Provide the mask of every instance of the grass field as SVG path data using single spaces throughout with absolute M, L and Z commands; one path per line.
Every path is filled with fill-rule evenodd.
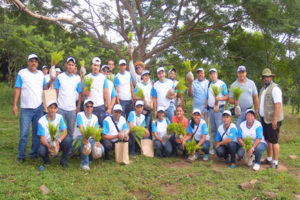
M 13 91 L 0 83 L 0 155 L 0 199 L 255 199 L 266 199 L 270 198 L 267 192 L 275 194 L 275 199 L 296 199 L 300 193 L 300 137 L 299 132 L 300 128 L 299 119 L 287 113 L 281 132 L 280 170 L 266 169 L 265 165 L 261 171 L 255 172 L 240 163 L 237 168 L 231 169 L 220 160 L 213 157 L 207 162 L 200 160 L 191 164 L 184 161 L 181 157 L 164 159 L 148 158 L 139 155 L 136 159 L 131 159 L 131 163 L 125 166 L 117 164 L 113 161 L 104 163 L 102 159 L 94 161 L 90 164 L 91 172 L 82 171 L 79 167 L 80 158 L 69 159 L 69 169 L 63 169 L 59 164 L 59 159 L 52 159 L 51 166 L 45 166 L 44 171 L 40 171 L 39 167 L 42 162 L 28 159 L 24 164 L 17 164 L 16 159 L 17 154 L 19 130 L 18 119 L 12 115 L 12 99 Z M 240 183 L 257 179 L 254 189 L 244 191 L 239 187 Z M 39 187 L 44 183 L 51 191 L 45 195 L 41 194 Z M 297 160 L 291 160 L 287 157 L 292 154 L 297 155 Z M 28 153 L 30 145 L 28 144 Z

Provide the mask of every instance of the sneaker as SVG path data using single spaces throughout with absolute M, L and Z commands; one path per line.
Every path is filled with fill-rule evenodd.
M 275 163 L 271 163 L 273 164 L 268 168 L 274 169 L 278 169 L 278 164 L 276 165 Z
M 248 163 L 248 166 L 252 166 L 253 164 L 253 160 L 254 162 L 255 157 L 256 156 L 252 155 Z
M 21 164 L 25 162 L 25 158 L 23 159 L 18 158 L 17 161 L 18 164 Z
M 197 159 L 195 155 L 189 155 L 188 157 L 188 161 L 192 162 L 196 160 Z
M 254 163 L 253 169 L 254 171 L 258 171 L 260 168 L 260 164 Z
M 260 163 L 265 164 L 271 165 L 272 163 L 272 161 L 268 161 L 267 158 Z
M 208 158 L 208 154 L 205 154 L 203 157 L 203 161 L 207 161 L 209 157 Z
M 87 171 L 91 170 L 90 169 L 88 165 L 83 165 L 81 164 L 80 166 L 83 170 Z
M 215 149 L 213 149 L 209 151 L 209 154 L 214 155 L 216 153 Z
M 235 164 L 231 164 L 230 167 L 231 168 L 235 168 L 237 166 Z

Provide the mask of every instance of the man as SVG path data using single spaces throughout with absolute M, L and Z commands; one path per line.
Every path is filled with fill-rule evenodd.
M 51 141 L 51 136 L 49 130 L 49 123 L 51 123 L 54 127 L 58 125 L 59 132 L 56 134 L 55 139 L 56 147 L 57 151 L 56 149 L 57 154 L 61 149 L 63 152 L 62 157 L 60 163 L 64 168 L 68 168 L 67 160 L 69 151 L 71 147 L 72 143 L 72 137 L 68 135 L 67 134 L 67 127 L 63 118 L 62 115 L 56 113 L 57 111 L 57 103 L 54 101 L 52 101 L 47 104 L 48 113 L 39 119 L 38 124 L 38 134 L 40 137 L 40 141 L 41 143 L 39 149 L 39 155 L 43 158 L 44 164 L 50 164 L 49 153 L 53 156 L 56 156 L 56 155 L 54 155 L 54 151 L 49 144 L 53 141 Z
M 90 91 L 85 90 L 84 88 L 86 96 L 94 102 L 94 107 L 93 112 L 98 118 L 99 123 L 102 127 L 102 123 L 104 119 L 105 113 L 106 112 L 110 114 L 111 111 L 109 109 L 105 110 L 104 99 L 106 103 L 108 108 L 110 108 L 110 100 L 109 96 L 108 83 L 107 79 L 103 74 L 99 72 L 100 70 L 101 61 L 99 57 L 94 57 L 92 61 L 92 72 L 85 76 L 88 78 L 92 78 L 93 80 Z
M 108 65 L 103 65 L 101 69 L 101 73 L 107 78 L 108 88 L 110 100 L 110 104 L 109 108 L 107 102 L 105 102 L 106 109 L 110 111 L 109 113 L 111 113 L 111 111 L 116 101 L 117 94 L 115 89 L 114 87 L 113 80 L 109 80 L 108 77 L 108 75 L 110 71 Z
M 126 60 L 122 59 L 119 62 L 119 66 L 120 70 L 117 74 L 114 79 L 114 84 L 117 94 L 117 103 L 121 105 L 123 110 L 122 115 L 126 117 L 127 120 L 130 111 L 132 111 L 132 103 L 133 98 L 132 97 L 134 89 L 133 84 L 133 82 L 131 74 L 127 71 L 126 70 Z
M 46 81 L 47 84 L 50 80 L 50 75 L 48 73 L 48 68 L 45 64 L 42 68 L 42 71 L 45 77 Z
M 262 71 L 262 76 L 264 87 L 260 90 L 259 99 L 260 103 L 259 108 L 259 113 L 261 118 L 261 122 L 263 127 L 263 133 L 268 145 L 267 150 L 267 158 L 265 162 L 269 164 L 272 163 L 271 168 L 278 168 L 278 162 L 279 152 L 280 148 L 278 143 L 279 135 L 279 131 L 283 118 L 284 118 L 283 113 L 283 109 L 282 92 L 276 83 L 275 84 L 272 80 L 275 75 L 271 73 L 271 70 L 267 68 Z M 274 160 L 272 157 L 274 155 Z M 273 163 L 272 160 L 273 159 Z
M 62 71 L 60 68 L 60 67 L 56 67 L 55 71 L 56 69 L 56 77 L 63 72 Z
M 224 111 L 225 106 L 226 102 L 228 99 L 228 92 L 226 84 L 222 81 L 223 80 L 218 79 L 218 73 L 216 68 L 212 68 L 209 70 L 209 74 L 211 81 L 211 82 L 208 89 L 207 102 L 207 108 L 209 109 L 209 113 L 211 128 L 211 135 L 213 142 L 213 148 L 210 152 L 210 154 L 215 154 L 216 150 L 215 151 L 216 143 L 216 136 L 218 127 L 222 124 L 222 114 Z M 214 93 L 211 86 L 215 86 L 220 91 L 219 95 L 215 97 Z M 219 110 L 215 110 L 214 108 L 215 106 L 219 106 Z
M 113 71 L 115 67 L 114 61 L 113 60 L 109 60 L 107 65 L 109 68 L 109 75 L 111 75 L 114 79 L 115 75 L 113 73 Z
M 193 109 L 195 109 L 197 108 L 201 110 L 203 119 L 208 123 L 208 118 L 206 106 L 207 94 L 209 82 L 205 77 L 205 72 L 203 68 L 198 68 L 197 71 L 197 78 L 193 81 L 189 81 L 188 95 L 191 97 L 193 97 Z
M 175 68 L 171 68 L 168 72 L 168 78 L 172 81 L 173 81 L 175 87 L 177 86 L 178 82 L 175 78 L 176 78 L 176 70 Z M 176 110 L 177 105 L 183 106 L 183 95 L 179 94 L 181 95 L 177 94 L 177 97 L 173 100 L 172 101 L 172 102 L 174 106 L 174 110 Z
M 122 115 L 121 117 L 122 110 L 123 112 L 121 104 L 117 104 L 113 107 L 112 116 L 108 116 L 104 119 L 103 123 L 102 138 L 102 143 L 104 147 L 105 151 L 104 161 L 106 161 L 110 160 L 109 154 L 111 150 L 113 150 L 115 145 L 119 140 L 128 141 L 129 141 L 129 137 L 128 134 L 123 135 L 125 134 L 122 133 L 128 129 L 128 128 L 126 120 Z
M 255 83 L 251 80 L 247 78 L 246 66 L 239 66 L 237 70 L 237 75 L 238 77 L 236 81 L 232 83 L 230 87 L 229 98 L 229 103 L 233 104 L 236 106 L 240 106 L 241 110 L 241 114 L 239 117 L 235 117 L 237 127 L 239 126 L 241 122 L 246 120 L 245 116 L 247 108 L 248 109 L 252 109 L 254 103 L 255 111 L 257 114 L 258 112 L 258 108 L 259 102 L 257 89 Z M 234 99 L 233 92 L 232 92 L 234 88 L 239 86 L 243 91 L 241 95 L 239 100 Z
M 69 135 L 72 136 L 73 132 L 76 113 L 78 113 L 80 109 L 81 99 L 82 88 L 81 87 L 81 82 L 78 78 L 74 73 L 74 69 L 76 66 L 76 62 L 75 58 L 71 57 L 69 57 L 66 61 L 66 72 L 62 73 L 57 76 L 55 84 L 55 88 L 57 92 L 58 100 L 58 113 L 62 115 L 67 122 L 68 132 Z M 76 97 L 77 97 L 76 93 L 79 93 L 77 107 L 76 106 Z
M 169 79 L 166 79 L 165 75 L 165 71 L 164 67 L 159 67 L 157 70 L 157 75 L 159 79 L 159 80 L 155 82 L 153 87 L 154 107 L 154 119 L 158 118 L 157 117 L 157 109 L 158 107 L 162 107 L 164 111 L 166 117 L 170 120 L 172 119 L 175 113 L 174 114 L 175 111 L 174 106 L 171 101 L 176 97 L 176 92 L 170 99 L 167 97 L 168 91 L 175 88 L 174 82 Z
M 18 114 L 18 110 L 17 103 L 20 97 L 20 106 L 21 110 L 20 119 L 20 129 L 19 150 L 17 158 L 18 163 L 24 163 L 26 156 L 26 148 L 28 139 L 30 132 L 30 124 L 32 124 L 32 143 L 29 157 L 34 159 L 38 157 L 38 150 L 40 142 L 39 136 L 37 135 L 38 121 L 43 115 L 42 96 L 44 88 L 46 84 L 45 78 L 43 74 L 40 70 L 37 70 L 38 64 L 38 56 L 34 54 L 28 55 L 27 68 L 20 70 L 17 76 L 14 92 L 13 107 L 13 113 L 16 117 Z

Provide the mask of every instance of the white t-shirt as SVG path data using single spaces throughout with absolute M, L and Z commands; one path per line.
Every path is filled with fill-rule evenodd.
M 173 81 L 169 79 L 167 79 L 163 82 L 162 82 L 159 80 L 155 82 L 153 87 L 154 89 L 153 95 L 155 99 L 156 97 L 157 99 L 157 107 L 161 106 L 166 110 L 170 105 L 171 100 L 167 98 L 167 94 L 170 89 L 175 88 Z
M 74 140 L 77 136 L 81 136 L 82 135 L 79 130 L 79 125 L 82 125 L 85 129 L 88 126 L 99 127 L 98 120 L 97 116 L 93 114 L 92 114 L 90 118 L 87 118 L 87 117 L 83 111 L 77 114 L 76 123 L 76 127 L 73 137 Z
M 130 61 L 129 64 L 129 70 L 133 80 L 134 86 L 138 85 L 137 84 L 142 82 L 141 77 L 141 75 L 139 75 L 136 73 L 133 61 Z
M 193 129 L 191 125 L 191 120 L 190 120 L 187 128 L 187 132 L 193 135 L 196 141 L 200 141 L 202 139 L 202 135 L 206 135 L 206 140 L 210 141 L 210 135 L 209 137 L 207 125 L 205 121 L 206 120 L 201 119 L 200 120 L 199 124 L 195 124 Z
M 151 100 L 151 96 L 153 96 L 153 89 L 152 89 L 153 87 L 151 82 L 150 81 L 146 84 L 142 83 L 144 82 L 137 83 L 136 87 L 134 91 L 135 94 L 138 90 L 138 88 L 142 89 L 143 92 L 147 101 L 150 102 Z
M 110 100 L 115 97 L 117 96 L 116 90 L 115 90 L 113 82 L 111 80 L 107 79 L 108 84 L 109 94 Z
M 76 110 L 76 97 L 77 97 L 76 93 L 82 93 L 81 82 L 76 75 L 72 74 L 70 77 L 66 72 L 63 73 L 59 74 L 56 79 L 55 85 L 55 89 L 59 90 L 58 91 L 58 108 L 68 111 Z
M 282 103 L 282 93 L 281 89 L 277 86 L 275 86 L 272 91 L 272 97 L 273 101 L 275 104 L 278 103 Z M 268 87 L 264 89 L 262 93 L 261 98 L 259 109 L 259 113 L 261 117 L 264 117 L 264 101 L 266 92 L 269 88 L 271 86 L 268 86 Z
M 227 86 L 226 85 L 222 80 L 219 79 L 215 82 L 211 82 L 211 83 L 208 90 L 208 106 L 210 107 L 214 107 L 215 103 L 215 99 L 213 91 L 211 86 L 213 85 L 219 88 L 220 92 L 219 97 L 223 97 L 227 94 L 228 94 Z M 225 105 L 226 103 L 226 101 L 219 101 L 219 105 L 222 106 L 220 105 Z
M 228 138 L 229 138 L 234 142 L 238 143 L 237 138 L 237 128 L 235 124 L 234 123 L 230 123 L 230 124 L 227 130 L 225 130 L 224 125 L 225 124 L 220 125 L 217 131 L 216 140 L 216 141 L 220 142 L 226 140 Z
M 133 123 L 133 126 L 145 126 L 145 116 L 144 114 L 136 115 L 136 111 L 132 111 L 129 113 L 128 120 L 128 125 L 130 121 L 131 122 Z
M 103 124 L 103 128 L 102 133 L 106 135 L 114 136 L 118 135 L 118 132 L 112 120 L 113 117 L 109 116 L 108 116 L 104 119 Z M 126 119 L 122 116 L 121 115 L 118 122 L 114 122 L 116 123 L 119 130 L 120 131 L 128 129 L 127 122 L 126 124 Z M 114 142 L 118 141 L 118 138 L 115 138 L 110 141 Z
M 251 127 L 249 129 L 247 126 L 247 121 L 244 121 L 240 124 L 238 132 L 238 138 L 242 138 L 242 139 L 244 142 L 246 138 L 249 137 L 252 139 L 252 143 L 253 145 L 256 139 L 261 139 L 261 142 L 266 143 L 266 142 L 263 135 L 263 128 L 260 122 L 255 119 Z
M 114 83 L 115 87 L 118 87 L 119 99 L 124 101 L 127 100 L 127 101 L 132 99 L 131 90 L 131 86 L 132 78 L 129 72 L 127 71 L 123 74 L 119 72 L 118 72 L 115 78 L 114 79 Z
M 86 77 L 94 79 L 93 80 L 91 88 L 91 94 L 89 98 L 93 100 L 94 102 L 94 107 L 96 107 L 104 105 L 104 89 L 109 87 L 108 86 L 107 79 L 103 74 L 99 73 L 96 75 L 95 75 L 91 73 L 86 76 Z
M 41 136 L 45 136 L 45 139 L 49 142 L 47 143 L 51 142 L 51 138 L 48 127 L 49 127 L 49 123 L 48 121 L 47 114 L 45 115 L 39 119 L 38 124 L 38 130 L 37 135 Z M 64 119 L 62 115 L 56 113 L 54 118 L 50 123 L 55 126 L 57 126 L 59 123 L 59 131 L 56 135 L 56 139 L 57 139 L 61 136 L 60 135 L 59 133 L 63 131 L 63 130 L 67 128 L 66 124 L 65 123 Z
M 38 107 L 42 104 L 42 99 L 43 89 L 46 84 L 46 81 L 43 73 L 39 70 L 33 73 L 27 68 L 23 69 L 21 69 L 18 74 L 17 77 L 15 85 L 16 88 L 21 88 L 20 103 L 20 107 L 23 108 L 27 108 L 34 109 Z
M 50 80 L 50 76 L 51 75 L 47 74 L 46 73 L 45 78 L 46 83 L 48 83 Z
M 161 120 L 157 119 L 157 123 L 156 124 L 154 120 L 153 119 L 152 126 L 152 133 L 157 132 L 158 138 L 159 136 L 162 140 L 162 138 L 167 135 L 167 128 L 169 123 L 170 125 L 170 123 L 169 119 L 164 117 L 163 120 L 159 121 Z

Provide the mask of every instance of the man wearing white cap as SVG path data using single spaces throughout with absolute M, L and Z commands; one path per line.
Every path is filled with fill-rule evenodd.
M 42 68 L 42 71 L 45 77 L 46 81 L 47 84 L 50 80 L 50 75 L 48 73 L 48 68 L 45 64 Z
M 126 120 L 121 114 L 123 110 L 121 105 L 119 104 L 115 104 L 112 111 L 112 116 L 108 116 L 104 119 L 103 123 L 102 138 L 102 143 L 105 149 L 105 152 L 104 161 L 106 161 L 110 160 L 109 154 L 111 150 L 113 150 L 115 145 L 114 144 L 118 142 L 120 140 L 125 141 L 129 141 L 129 139 L 128 132 L 129 132 Z
M 132 97 L 134 89 L 132 76 L 131 75 L 127 70 L 126 72 L 126 60 L 122 59 L 119 62 L 119 66 L 120 70 L 117 74 L 114 79 L 114 85 L 118 96 L 117 97 L 117 103 L 121 105 L 123 110 L 122 115 L 128 118 L 129 112 L 132 111 L 132 103 L 133 97 Z
M 74 74 L 74 69 L 76 66 L 76 62 L 75 58 L 71 57 L 69 57 L 66 61 L 66 70 L 65 72 L 58 75 L 56 79 L 55 86 L 58 96 L 58 113 L 62 115 L 67 122 L 68 132 L 70 136 L 74 133 L 73 132 L 76 114 L 80 111 L 81 97 L 82 90 L 81 83 L 80 79 Z M 77 107 L 76 106 L 76 100 L 77 96 L 76 93 L 79 93 Z
M 56 156 L 61 149 L 63 152 L 62 157 L 60 163 L 64 168 L 68 168 L 67 160 L 68 156 L 72 143 L 72 137 L 68 135 L 67 134 L 67 127 L 65 123 L 64 119 L 62 115 L 56 113 L 57 111 L 57 103 L 56 101 L 52 101 L 47 104 L 48 113 L 39 119 L 38 124 L 38 134 L 40 137 L 39 155 L 43 158 L 44 164 L 50 164 L 49 153 L 53 156 Z M 51 137 L 49 130 L 49 123 L 51 123 L 54 127 L 58 126 L 58 132 L 55 137 L 55 141 L 51 141 Z M 54 151 L 50 145 L 51 142 L 55 142 L 56 144 L 56 150 Z M 56 155 L 53 153 L 57 153 Z
M 189 82 L 188 95 L 191 97 L 193 97 L 193 109 L 197 108 L 201 110 L 202 112 L 202 117 L 206 122 L 207 124 L 207 118 L 208 118 L 206 106 L 207 96 L 207 94 L 209 82 L 205 77 L 205 72 L 203 68 L 198 68 L 197 71 L 197 77 L 194 81 L 190 80 Z
M 258 110 L 259 102 L 257 89 L 255 83 L 246 76 L 247 75 L 246 68 L 245 66 L 239 66 L 237 70 L 237 74 L 238 78 L 235 82 L 232 83 L 230 87 L 229 98 L 229 103 L 233 104 L 236 106 L 240 106 L 241 110 L 241 115 L 237 117 L 235 117 L 236 121 L 236 125 L 239 126 L 240 123 L 245 120 L 245 113 L 247 109 L 251 109 L 254 105 L 256 113 L 258 112 Z M 232 90 L 237 87 L 240 87 L 243 91 L 241 95 L 239 100 L 235 99 Z
M 105 102 L 106 109 L 111 111 L 116 101 L 117 95 L 113 82 L 113 80 L 111 80 L 108 78 L 110 70 L 108 66 L 109 65 L 103 65 L 101 68 L 101 73 L 107 78 L 108 88 L 110 100 L 110 105 L 108 108 L 108 104 Z
M 172 80 L 168 79 L 166 79 L 165 75 L 165 71 L 164 67 L 159 67 L 157 70 L 157 75 L 159 79 L 159 80 L 155 82 L 153 87 L 154 89 L 153 93 L 154 99 L 154 116 L 156 119 L 157 115 L 157 108 L 162 106 L 165 112 L 165 116 L 169 119 L 172 119 L 175 113 L 174 114 L 175 111 L 174 106 L 172 100 L 176 97 L 175 86 Z M 172 95 L 168 95 L 171 91 L 171 89 L 173 93 Z
M 102 124 L 104 117 L 106 111 L 110 115 L 111 110 L 109 110 L 110 106 L 110 100 L 109 96 L 108 83 L 107 79 L 103 74 L 99 72 L 100 70 L 101 61 L 99 57 L 94 57 L 92 61 L 92 72 L 85 76 L 88 78 L 90 78 L 93 80 L 90 92 L 85 89 L 84 90 L 85 95 L 94 102 L 94 106 L 93 113 L 94 114 L 98 117 L 99 123 L 102 127 Z M 104 100 L 107 105 L 108 109 L 106 110 L 105 109 Z
M 38 58 L 36 54 L 31 54 L 28 56 L 27 67 L 28 68 L 22 69 L 18 72 L 17 78 L 15 84 L 13 104 L 13 113 L 16 117 L 18 114 L 18 110 L 17 103 L 20 97 L 20 106 L 21 110 L 20 119 L 20 129 L 19 150 L 17 158 L 19 163 L 24 162 L 26 157 L 26 148 L 28 139 L 30 132 L 30 125 L 32 122 L 32 142 L 30 154 L 30 158 L 38 158 L 38 150 L 40 142 L 39 136 L 37 134 L 38 122 L 39 118 L 43 116 L 42 96 L 44 87 L 46 87 L 46 81 L 43 73 L 39 70 L 37 70 L 38 64 Z
M 179 94 L 181 95 L 178 94 L 177 95 L 172 101 L 172 102 L 174 106 L 174 110 L 176 110 L 177 105 L 183 106 L 183 95 Z M 175 68 L 171 68 L 168 72 L 168 78 L 172 81 L 173 81 L 175 87 L 177 86 L 178 82 L 175 78 L 176 78 L 176 70 Z
M 228 99 L 228 92 L 226 84 L 222 80 L 218 79 L 218 73 L 216 68 L 212 68 L 209 70 L 209 74 L 211 81 L 211 82 L 208 89 L 207 104 L 207 108 L 209 109 L 209 113 L 211 128 L 211 135 L 213 143 L 213 148 L 210 152 L 211 154 L 215 154 L 216 138 L 217 131 L 218 127 L 222 124 L 222 114 L 224 110 L 226 102 Z M 219 95 L 215 97 L 212 87 L 213 86 L 215 86 L 220 91 Z M 219 109 L 220 110 L 215 110 L 214 108 L 216 105 Z

